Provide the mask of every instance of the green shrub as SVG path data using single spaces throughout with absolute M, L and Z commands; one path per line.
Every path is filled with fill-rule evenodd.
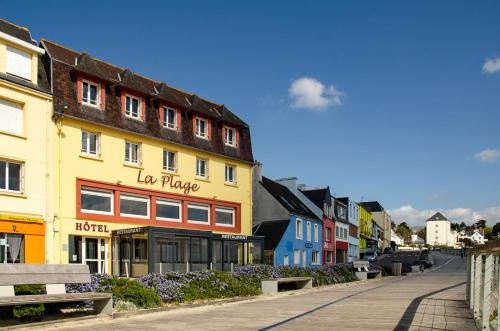
M 133 280 L 118 278 L 110 278 L 112 279 L 103 280 L 102 283 L 103 287 L 110 286 L 114 302 L 123 301 L 130 302 L 140 308 L 151 308 L 159 306 L 161 303 L 161 298 L 154 290 L 148 289 L 138 282 Z
M 33 295 L 46 294 L 46 290 L 45 285 L 16 285 L 15 284 L 14 289 L 16 295 Z
M 14 306 L 13 310 L 12 311 L 14 318 L 18 319 L 27 320 L 38 320 L 42 318 L 45 312 L 45 308 L 44 304 L 36 304 L 34 305 L 26 305 Z

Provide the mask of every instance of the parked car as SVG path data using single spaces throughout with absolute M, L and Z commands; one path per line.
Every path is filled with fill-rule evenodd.
M 371 261 L 369 262 L 374 262 L 376 260 L 377 256 L 377 252 L 366 252 L 364 256 L 364 260 Z

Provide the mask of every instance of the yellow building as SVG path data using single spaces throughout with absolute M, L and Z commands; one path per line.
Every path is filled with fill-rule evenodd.
M 0 19 L 0 118 L 0 197 L 0 263 L 46 263 L 45 250 L 45 221 L 52 219 L 52 182 L 51 173 L 52 165 L 53 125 L 51 120 L 52 108 L 52 100 L 46 74 L 40 58 L 45 52 L 31 37 L 30 31 Z
M 360 205 L 360 225 L 359 229 L 360 233 L 359 245 L 360 249 L 360 256 L 364 255 L 365 253 L 375 251 L 377 248 L 376 241 L 373 240 L 373 225 L 372 214 L 367 210 Z
M 87 263 L 92 271 L 134 277 L 150 272 L 199 270 L 208 268 L 230 270 L 238 265 L 260 262 L 263 248 L 262 237 L 252 237 L 252 154 L 249 127 L 225 107 L 171 87 L 163 83 L 149 79 L 46 40 L 41 40 L 50 61 L 53 80 L 54 116 L 57 132 L 54 139 L 55 161 L 55 222 L 48 232 L 53 234 L 53 252 L 50 263 Z

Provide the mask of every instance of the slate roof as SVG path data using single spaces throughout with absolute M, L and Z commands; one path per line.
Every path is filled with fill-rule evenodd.
M 426 222 L 431 221 L 451 221 L 445 217 L 442 213 L 438 212 L 436 213 L 428 219 L 427 218 Z
M 75 118 L 124 130 L 143 135 L 152 137 L 241 160 L 248 163 L 253 163 L 250 129 L 248 125 L 223 105 L 202 98 L 196 95 L 170 86 L 164 82 L 150 79 L 133 72 L 129 69 L 116 66 L 93 57 L 86 53 L 70 49 L 43 38 L 41 42 L 51 60 L 51 68 L 54 81 L 52 85 L 54 97 L 54 112 L 64 112 L 65 116 Z M 77 98 L 76 79 L 79 74 L 97 78 L 105 83 L 105 111 L 78 103 Z M 122 115 L 121 108 L 120 91 L 135 92 L 145 98 L 145 117 L 144 121 L 131 120 Z M 181 113 L 181 128 L 177 131 L 169 130 L 161 127 L 159 120 L 159 103 L 179 109 Z M 211 136 L 209 140 L 201 139 L 194 136 L 192 120 L 195 113 L 210 119 Z M 239 146 L 235 147 L 225 145 L 222 135 L 222 127 L 224 123 L 235 128 L 239 133 Z
M 377 201 L 372 201 L 370 202 L 359 202 L 358 204 L 360 205 L 366 210 L 370 212 L 377 212 L 384 211 L 384 209 L 381 204 Z
M 276 249 L 286 230 L 289 225 L 290 220 L 288 218 L 287 220 L 265 221 L 254 227 L 253 235 L 265 236 L 264 245 L 264 250 L 272 250 Z
M 264 188 L 286 209 L 291 213 L 299 215 L 306 217 L 310 219 L 319 220 L 315 214 L 297 197 L 285 186 L 278 183 L 264 176 L 263 176 L 261 182 Z
M 323 210 L 323 204 L 326 202 L 330 204 L 331 206 L 331 198 L 329 199 L 331 196 L 330 192 L 329 187 L 325 187 L 327 188 L 316 189 L 306 190 L 301 190 L 302 193 L 317 206 L 321 209 Z
M 30 33 L 29 29 L 22 27 L 21 27 L 10 22 L 0 18 L 0 31 L 14 37 L 31 44 L 33 45 L 37 45 L 36 41 L 33 40 Z

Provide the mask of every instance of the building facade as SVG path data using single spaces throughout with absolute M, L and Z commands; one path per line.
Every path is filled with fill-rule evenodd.
M 348 240 L 348 262 L 352 262 L 360 258 L 359 245 L 360 206 L 354 201 L 348 197 L 338 199 L 347 205 L 347 211 L 349 227 Z
M 46 223 L 52 221 L 52 151 L 51 147 L 53 139 L 51 118 L 52 100 L 45 70 L 40 58 L 45 53 L 32 38 L 29 30 L 0 19 L 0 118 L 0 197 L 0 263 L 45 263 L 46 235 Z
M 287 187 L 262 175 L 262 168 L 260 164 L 256 164 L 254 168 L 253 211 L 253 217 L 254 235 L 265 236 L 265 243 L 264 260 L 266 264 L 270 264 L 275 266 L 290 265 L 305 267 L 319 266 L 322 262 L 322 221 Z
M 426 243 L 429 245 L 434 245 L 455 246 L 455 240 L 451 233 L 451 224 L 450 220 L 445 217 L 442 213 L 438 212 L 426 220 Z
M 239 265 L 261 262 L 263 249 L 262 238 L 252 237 L 252 168 L 253 160 L 249 127 L 226 107 L 150 79 L 47 40 L 41 40 L 47 56 L 45 60 L 50 63 L 54 101 L 55 142 L 55 221 L 47 227 L 48 235 L 53 237 L 51 263 L 65 263 L 88 264 L 93 272 L 135 277 L 151 272 L 176 271 L 191 271 L 205 269 L 231 270 Z
M 377 240 L 374 240 L 373 236 L 374 230 L 372 217 L 371 213 L 364 208 L 359 204 L 360 216 L 360 225 L 359 229 L 360 229 L 359 241 L 360 257 L 363 258 L 365 254 L 377 251 Z
M 335 227 L 335 239 L 336 259 L 336 263 L 348 263 L 348 249 L 349 245 L 348 243 L 349 225 L 347 211 L 347 205 L 337 198 L 334 198 Z
M 372 214 L 373 219 L 383 231 L 382 236 L 382 240 L 381 244 L 378 248 L 382 250 L 387 247 L 391 247 L 391 225 L 392 221 L 391 217 L 378 201 L 373 201 L 369 202 L 360 202 L 359 204 L 368 211 Z
M 335 237 L 335 222 L 334 199 L 331 195 L 329 187 L 318 189 L 307 189 L 304 187 L 300 189 L 304 195 L 318 207 L 322 209 L 322 215 L 317 217 L 322 217 L 323 223 L 323 264 L 333 264 L 336 262 Z

